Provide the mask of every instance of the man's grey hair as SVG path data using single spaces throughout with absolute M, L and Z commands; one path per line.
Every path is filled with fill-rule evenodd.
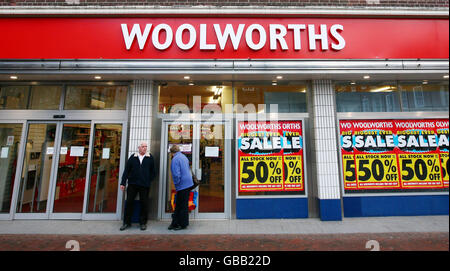
M 140 141 L 138 147 L 142 146 L 144 144 L 148 146 L 147 142 L 145 141 Z
M 180 151 L 180 149 L 178 145 L 175 144 L 171 146 L 170 151 L 172 153 L 176 153 Z

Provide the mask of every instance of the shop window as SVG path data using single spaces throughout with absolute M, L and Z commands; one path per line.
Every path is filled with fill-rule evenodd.
M 9 213 L 11 205 L 12 194 L 13 190 L 16 171 L 18 154 L 19 147 L 22 130 L 22 124 L 0 124 L 0 194 L 0 213 Z
M 260 82 L 256 83 L 239 82 L 235 83 L 235 101 L 234 112 L 239 113 L 275 113 L 274 109 L 279 113 L 292 113 L 307 112 L 306 99 L 306 85 L 290 81 L 287 85 L 280 85 L 269 82 L 265 84 Z
M 27 109 L 27 107 L 29 96 L 29 86 L 2 86 L 0 89 L 0 109 L 9 109 L 13 110 L 18 109 Z
M 108 86 L 92 85 L 90 86 L 68 86 L 65 97 L 64 109 L 69 110 L 126 110 L 127 92 L 128 86 Z
M 159 112 L 164 114 L 181 112 L 188 113 L 215 112 L 219 111 L 221 113 L 232 113 L 227 111 L 227 104 L 232 104 L 232 89 L 231 85 L 226 85 L 222 83 L 208 84 L 200 84 L 190 85 L 184 82 L 170 82 L 159 87 Z
M 19 110 L 29 109 L 32 110 L 57 110 L 59 109 L 61 94 L 62 96 L 62 86 L 40 85 L 34 85 L 32 86 L 2 86 L 0 92 L 0 109 Z
M 448 81 L 442 82 L 433 82 L 423 81 L 421 82 L 399 82 L 399 88 L 401 95 L 401 99 L 403 111 L 449 111 L 449 90 Z
M 389 82 L 385 82 L 366 84 L 357 84 L 348 82 L 336 84 L 336 96 L 337 112 L 397 112 L 401 111 L 400 100 L 396 83 Z
M 60 101 L 62 90 L 62 86 L 32 86 L 30 93 L 30 102 L 29 109 L 50 110 L 59 110 Z

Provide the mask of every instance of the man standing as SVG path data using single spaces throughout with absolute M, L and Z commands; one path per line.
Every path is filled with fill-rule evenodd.
M 154 163 L 154 160 L 151 154 L 147 153 L 147 143 L 143 141 L 138 146 L 138 152 L 132 155 L 128 160 L 124 171 L 122 177 L 120 188 L 123 192 L 125 189 L 126 183 L 128 179 L 127 198 L 125 208 L 124 221 L 123 226 L 119 229 L 122 231 L 131 226 L 131 220 L 133 212 L 133 205 L 136 195 L 139 194 L 140 204 L 140 217 L 139 221 L 141 230 L 146 230 L 148 210 L 148 196 L 150 184 L 156 175 Z
M 177 192 L 176 193 L 175 209 L 172 215 L 172 222 L 168 228 L 170 230 L 178 230 L 185 229 L 189 224 L 189 218 L 188 207 L 190 191 L 193 184 L 192 176 L 189 164 L 188 158 L 182 153 L 177 145 L 173 145 L 170 149 L 170 151 L 173 156 L 171 164 L 171 171 L 174 184 Z

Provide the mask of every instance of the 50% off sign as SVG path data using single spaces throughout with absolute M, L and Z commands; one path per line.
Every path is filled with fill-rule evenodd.
M 282 156 L 253 156 L 247 157 L 240 157 L 240 189 L 248 191 L 252 190 L 255 191 L 260 191 L 283 190 L 283 173 Z
M 285 174 L 284 179 L 285 183 L 284 183 L 286 191 L 287 190 L 299 190 L 303 189 L 303 176 L 302 171 L 303 173 L 302 167 L 303 163 L 302 162 L 302 156 L 296 155 L 294 156 L 284 156 L 284 170 Z
M 400 163 L 400 167 L 402 176 L 402 186 L 412 186 L 416 187 L 427 186 L 427 187 L 434 186 L 442 186 L 441 169 L 440 163 L 439 154 L 399 154 Z
M 345 182 L 354 182 L 358 179 L 358 185 L 362 187 L 372 187 L 376 188 L 389 187 L 395 187 L 399 186 L 398 170 L 396 164 L 396 154 L 371 154 L 367 155 L 363 154 L 357 154 L 355 160 L 353 155 L 344 155 L 344 162 Z

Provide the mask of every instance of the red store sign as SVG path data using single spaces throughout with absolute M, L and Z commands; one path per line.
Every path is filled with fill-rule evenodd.
M 437 59 L 449 59 L 449 27 L 447 19 L 394 19 L 372 18 L 249 18 L 215 18 L 206 18 L 0 18 L 0 58 L 5 59 L 410 59 L 414 58 Z

